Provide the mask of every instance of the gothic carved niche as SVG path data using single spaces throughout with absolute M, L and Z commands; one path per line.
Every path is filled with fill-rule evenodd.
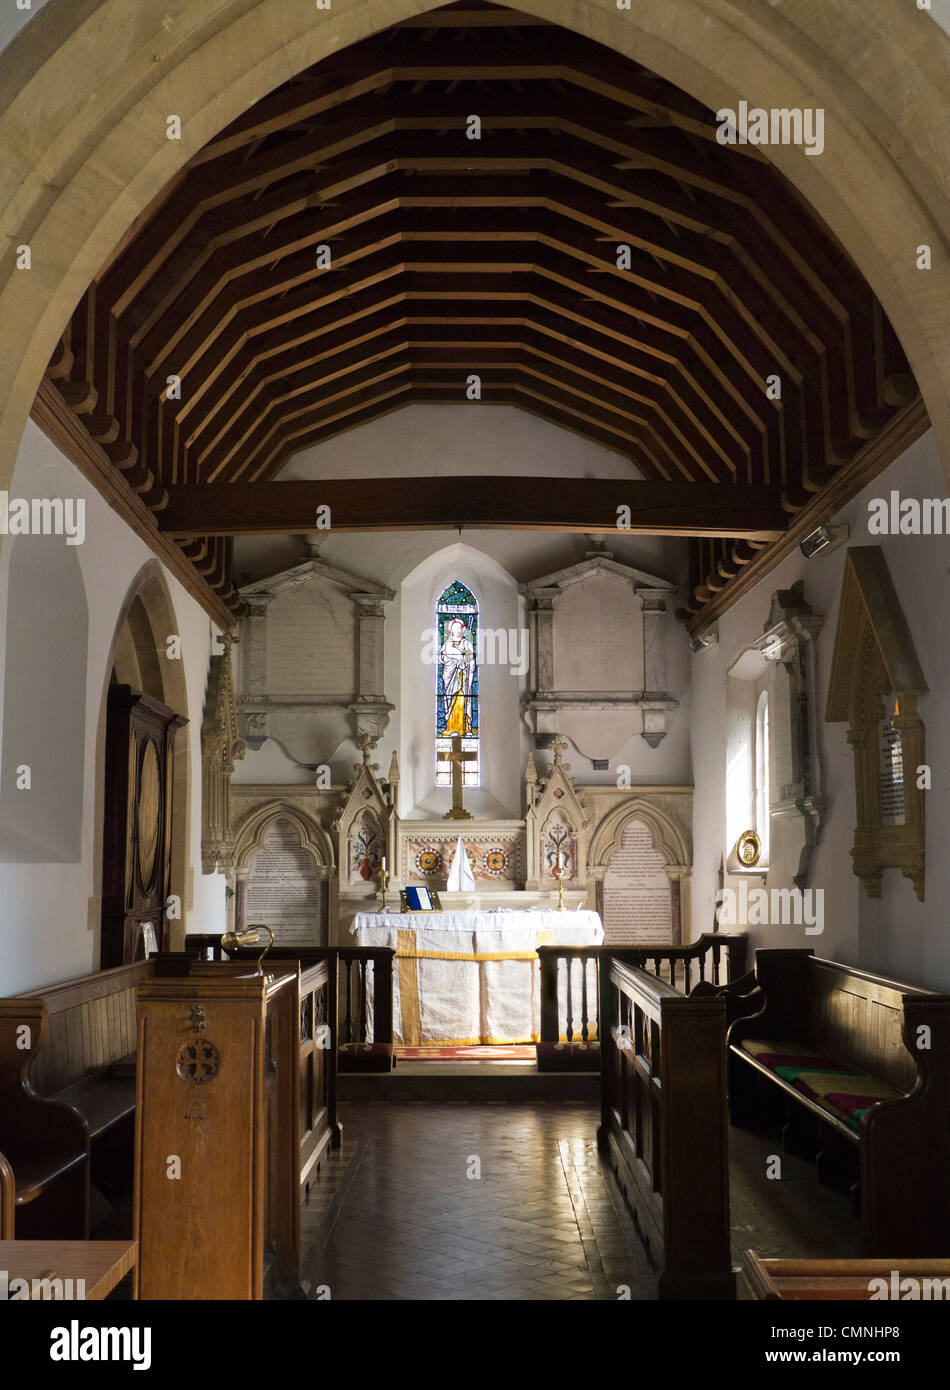
M 220 638 L 224 651 L 211 657 L 201 732 L 202 766 L 202 872 L 207 873 L 232 869 L 234 860 L 234 838 L 231 824 L 230 781 L 236 760 L 244 758 L 245 746 L 238 734 L 237 710 L 233 684 L 231 656 L 233 635 L 229 629 Z
M 377 776 L 381 766 L 370 759 L 378 740 L 364 732 L 357 738 L 362 754 L 362 762 L 354 765 L 354 774 L 341 795 L 330 828 L 337 834 L 338 856 L 342 878 L 353 887 L 367 885 L 375 891 L 377 870 L 384 855 L 392 874 L 396 861 L 396 831 L 398 820 L 395 801 L 399 779 L 398 759 L 393 753 L 389 781 L 381 781 Z
M 571 764 L 563 762 L 563 754 L 568 745 L 560 736 L 555 736 L 552 746 L 554 761 L 547 777 L 539 780 L 533 756 L 529 756 L 525 777 L 526 789 L 526 828 L 527 870 L 525 887 L 529 891 L 539 891 L 550 886 L 553 868 L 563 869 L 565 880 L 580 888 L 587 885 L 587 850 L 590 834 L 591 814 L 589 806 L 570 774 Z
M 912 881 L 917 898 L 923 902 L 925 883 L 925 818 L 923 789 L 918 785 L 918 771 L 924 763 L 924 727 L 916 708 L 919 697 L 928 690 L 912 638 L 880 546 L 860 546 L 847 550 L 826 715 L 828 722 L 848 722 L 847 739 L 853 750 L 857 821 L 852 851 L 853 867 L 871 897 L 880 897 L 884 867 L 896 867 Z

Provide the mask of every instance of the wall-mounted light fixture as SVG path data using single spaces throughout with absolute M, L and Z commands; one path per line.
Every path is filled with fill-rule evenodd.
M 688 644 L 691 652 L 695 653 L 718 644 L 718 629 L 709 629 L 690 639 Z
M 819 553 L 835 547 L 848 539 L 850 532 L 847 524 L 822 524 L 801 542 L 799 547 L 802 554 L 806 559 L 810 559 Z

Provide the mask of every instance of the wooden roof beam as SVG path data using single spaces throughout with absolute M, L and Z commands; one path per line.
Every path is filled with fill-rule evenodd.
M 632 515 L 626 533 L 775 539 L 783 533 L 785 520 L 775 490 L 684 483 L 512 476 L 482 477 L 476 490 L 468 477 L 390 477 L 246 484 L 175 486 L 170 491 L 169 503 L 160 520 L 162 530 L 177 537 L 270 534 L 305 534 L 315 528 L 318 508 L 329 507 L 333 533 L 455 528 L 508 529 L 570 533 L 618 533 L 618 508 L 629 507 Z

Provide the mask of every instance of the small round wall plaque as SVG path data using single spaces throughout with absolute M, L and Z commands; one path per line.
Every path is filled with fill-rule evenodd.
M 736 847 L 736 853 L 740 863 L 747 868 L 753 867 L 759 862 L 762 848 L 760 838 L 754 830 L 748 830 L 739 837 Z

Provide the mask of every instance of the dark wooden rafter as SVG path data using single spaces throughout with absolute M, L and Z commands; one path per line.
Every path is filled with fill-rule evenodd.
M 329 508 L 332 531 L 383 531 L 396 529 L 497 528 L 578 533 L 616 533 L 619 508 L 628 507 L 623 526 L 635 533 L 721 537 L 733 527 L 750 540 L 777 540 L 785 529 L 777 489 L 749 488 L 726 493 L 716 485 L 656 483 L 630 479 L 586 479 L 503 475 L 485 477 L 478 491 L 466 486 L 465 477 L 390 477 L 232 485 L 214 490 L 209 504 L 207 487 L 200 484 L 173 487 L 161 529 L 181 537 L 313 532 L 319 509 Z
M 47 374 L 67 405 L 165 533 L 181 488 L 203 488 L 210 499 L 268 487 L 292 454 L 414 402 L 450 402 L 468 408 L 467 379 L 479 375 L 483 404 L 512 404 L 622 455 L 637 475 L 656 484 L 718 487 L 741 512 L 741 497 L 766 488 L 791 526 L 917 396 L 894 330 L 851 260 L 755 146 L 720 147 L 713 114 L 661 78 L 573 33 L 489 3 L 462 3 L 418 17 L 324 61 L 268 96 L 205 147 L 128 234 L 81 301 Z M 719 528 L 696 532 L 685 618 L 692 622 L 734 584 L 766 541 Z M 231 533 L 188 536 L 183 552 L 222 603 L 239 605 L 229 575 Z M 470 115 L 481 120 L 481 139 L 465 138 Z M 781 378 L 781 400 L 769 399 L 766 378 Z M 332 251 L 329 268 L 316 259 L 323 245 Z

